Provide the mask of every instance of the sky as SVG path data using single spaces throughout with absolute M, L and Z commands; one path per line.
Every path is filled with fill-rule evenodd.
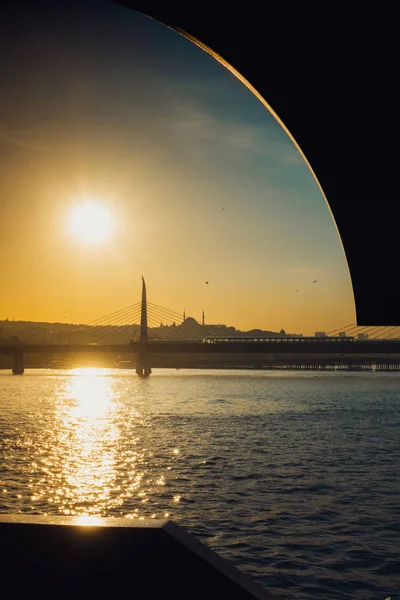
M 31 2 L 6 1 L 0 21 L 0 215 L 0 278 L 1 282 L 0 319 L 85 323 L 139 301 L 142 274 L 146 280 L 149 301 L 200 320 L 204 308 L 206 323 L 233 325 L 240 329 L 257 328 L 313 335 L 315 331 L 330 331 L 355 322 L 354 298 L 347 263 L 332 215 L 316 181 L 291 140 L 261 102 L 232 74 L 207 53 L 182 36 L 151 19 L 106 0 L 74 0 L 42 1 L 34 12 Z M 111 235 L 101 243 L 87 244 L 73 236 L 69 226 L 72 209 L 88 201 L 102 206 L 111 215 Z

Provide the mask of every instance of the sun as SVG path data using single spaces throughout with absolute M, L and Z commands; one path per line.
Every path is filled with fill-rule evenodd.
M 108 210 L 98 204 L 92 203 L 85 203 L 75 207 L 72 213 L 70 224 L 72 234 L 77 238 L 82 241 L 89 244 L 98 243 L 108 238 L 110 234 L 112 222 L 111 216 Z

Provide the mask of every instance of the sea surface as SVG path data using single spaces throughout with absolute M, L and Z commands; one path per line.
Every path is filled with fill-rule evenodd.
M 132 518 L 172 518 L 283 600 L 341 599 L 364 600 L 400 599 L 400 373 L 333 373 L 245 371 L 156 370 L 148 380 L 141 380 L 128 370 L 100 369 L 77 369 L 73 371 L 27 370 L 21 378 L 0 370 L 0 512 L 57 515 L 93 515 Z

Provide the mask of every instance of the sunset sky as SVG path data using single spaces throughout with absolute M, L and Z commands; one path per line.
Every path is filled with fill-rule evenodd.
M 331 213 L 307 166 L 282 128 L 244 85 L 205 52 L 171 30 L 143 16 L 105 0 L 62 0 L 40 3 L 34 14 L 29 2 L 9 2 L 0 22 L 0 75 L 3 89 L 0 95 L 0 277 L 1 281 L 0 318 L 52 321 L 86 322 L 139 301 L 142 273 L 146 279 L 149 301 L 199 319 L 204 307 L 207 323 L 223 323 L 243 329 L 258 328 L 310 334 L 355 322 L 354 301 L 347 264 Z M 110 213 L 110 234 L 102 241 L 89 244 L 73 235 L 70 225 L 72 210 L 89 200 Z

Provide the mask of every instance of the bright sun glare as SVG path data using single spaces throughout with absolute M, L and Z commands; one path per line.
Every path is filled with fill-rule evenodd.
M 76 206 L 72 213 L 70 225 L 73 235 L 82 241 L 89 244 L 103 241 L 109 236 L 111 228 L 111 219 L 109 211 L 97 204 L 87 203 Z

